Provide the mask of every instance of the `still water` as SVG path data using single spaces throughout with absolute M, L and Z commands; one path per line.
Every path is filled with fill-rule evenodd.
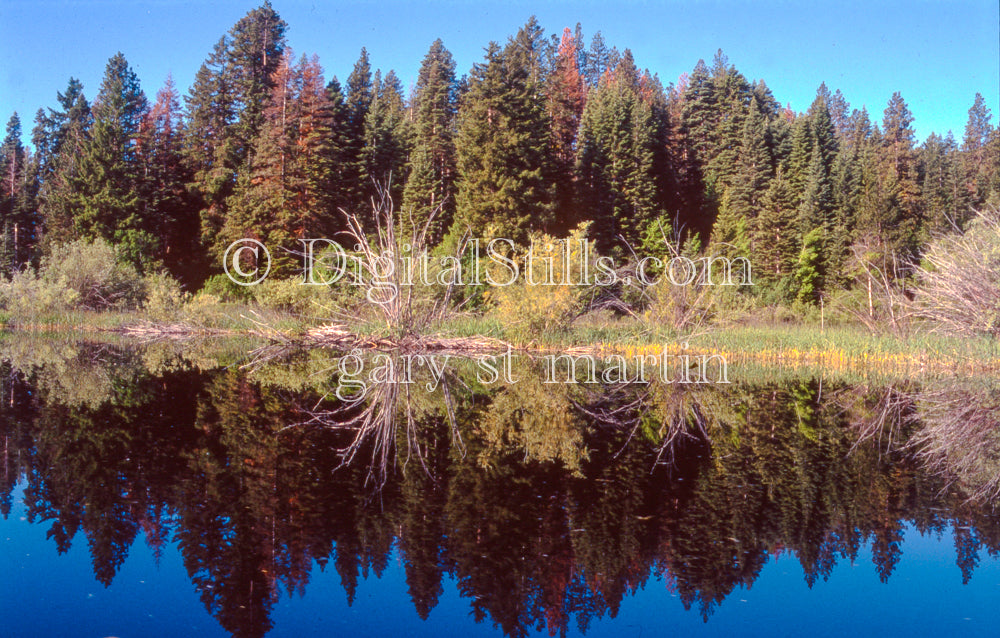
M 352 403 L 335 397 L 346 375 L 337 352 L 255 353 L 257 364 L 237 348 L 32 340 L 1 341 L 0 604 L 3 636 L 343 636 L 710 635 L 996 635 L 1000 620 L 1000 517 L 994 509 L 1000 478 L 1000 394 L 993 379 L 842 379 L 819 371 L 731 370 L 729 384 L 549 383 L 540 364 L 521 357 L 512 365 L 513 382 L 485 383 L 475 361 L 453 356 L 440 371 L 424 366 L 408 384 L 380 376 Z

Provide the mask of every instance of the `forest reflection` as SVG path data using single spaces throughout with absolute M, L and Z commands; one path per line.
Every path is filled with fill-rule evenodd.
M 657 577 L 706 620 L 734 589 L 752 585 L 771 556 L 787 552 L 797 556 L 809 585 L 830 576 L 839 561 L 854 561 L 867 545 L 881 580 L 889 579 L 901 557 L 904 528 L 952 535 L 963 581 L 971 579 L 982 554 L 1000 552 L 1000 521 L 994 509 L 1000 485 L 1000 394 L 992 379 L 855 382 L 812 374 L 731 374 L 732 385 L 656 385 L 545 384 L 544 370 L 523 356 L 516 361 L 517 383 L 486 385 L 477 380 L 474 361 L 454 357 L 433 392 L 423 384 L 381 383 L 353 404 L 336 399 L 337 353 L 316 350 L 243 368 L 235 360 L 158 346 L 11 340 L 0 343 L 3 455 L 0 509 L 8 516 L 15 486 L 23 481 L 28 521 L 44 525 L 60 553 L 86 539 L 97 580 L 110 585 L 140 533 L 156 552 L 175 541 L 206 610 L 233 636 L 262 636 L 272 628 L 270 613 L 280 596 L 303 592 L 315 566 L 336 570 L 349 601 L 362 578 L 383 573 L 394 550 L 402 559 L 412 604 L 423 619 L 436 607 L 445 576 L 454 578 L 476 621 L 492 622 L 512 637 L 543 629 L 555 635 L 617 613 L 624 598 Z

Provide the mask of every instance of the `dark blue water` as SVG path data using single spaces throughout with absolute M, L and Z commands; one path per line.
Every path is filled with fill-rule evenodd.
M 995 510 L 1000 451 L 998 394 L 991 383 L 926 387 L 912 382 L 864 385 L 811 377 L 697 388 L 585 388 L 544 385 L 525 367 L 516 386 L 483 389 L 460 375 L 444 379 L 436 394 L 415 396 L 383 387 L 365 403 L 346 407 L 329 398 L 295 362 L 250 371 L 92 344 L 51 353 L 52 360 L 0 364 L 0 636 L 507 636 L 814 635 L 995 636 L 1000 623 L 1000 518 Z
M 950 536 L 922 535 L 907 526 L 902 559 L 889 583 L 881 583 L 866 549 L 854 564 L 842 563 L 828 579 L 807 588 L 800 563 L 791 555 L 771 558 L 750 590 L 737 589 L 705 623 L 695 611 L 687 611 L 662 579 L 654 579 L 623 604 L 617 617 L 593 621 L 585 636 L 656 636 L 676 632 L 682 635 L 817 635 L 996 636 L 1000 615 L 1000 560 L 986 558 L 969 584 L 963 585 Z M 158 556 L 139 538 L 110 588 L 106 588 L 94 579 L 88 547 L 82 542 L 60 556 L 41 525 L 28 524 L 19 504 L 0 525 L 0 572 L 4 575 L 0 608 L 4 636 L 229 636 L 202 607 L 174 544 L 164 547 Z M 426 621 L 417 617 L 408 595 L 398 550 L 381 577 L 372 576 L 360 583 L 355 601 L 349 606 L 336 572 L 314 568 L 304 595 L 285 593 L 273 610 L 274 628 L 268 636 L 502 636 L 488 620 L 478 624 L 470 617 L 469 602 L 459 596 L 453 579 L 446 579 L 438 604 Z M 570 627 L 567 635 L 581 635 L 577 628 Z

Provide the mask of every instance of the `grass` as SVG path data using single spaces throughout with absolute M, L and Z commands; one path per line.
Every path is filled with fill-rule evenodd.
M 607 314 L 582 317 L 564 330 L 532 333 L 517 324 L 505 324 L 493 317 L 459 313 L 433 325 L 428 332 L 447 337 L 488 337 L 505 341 L 524 351 L 564 350 L 585 348 L 596 353 L 634 355 L 663 353 L 722 354 L 729 363 L 778 367 L 799 366 L 871 372 L 996 374 L 1000 369 L 1000 351 L 996 339 L 947 336 L 918 331 L 912 336 L 873 335 L 861 326 L 841 325 L 824 327 L 801 323 L 711 326 L 691 335 L 627 318 L 615 317 Z M 327 323 L 323 318 L 241 303 L 216 303 L 212 304 L 189 304 L 175 315 L 158 323 L 179 324 L 231 335 L 302 335 L 308 328 Z M 30 321 L 6 324 L 7 328 L 22 332 L 116 332 L 138 324 L 157 323 L 154 318 L 140 312 L 105 312 L 71 311 L 32 317 Z M 376 321 L 354 321 L 348 327 L 360 336 L 384 336 L 384 325 Z

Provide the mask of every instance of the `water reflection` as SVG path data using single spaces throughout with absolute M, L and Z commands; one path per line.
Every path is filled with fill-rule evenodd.
M 140 531 L 155 550 L 175 540 L 205 608 L 234 636 L 262 636 L 272 628 L 270 614 L 280 596 L 304 592 L 315 564 L 336 570 L 348 599 L 353 600 L 360 579 L 383 573 L 395 548 L 403 559 L 411 603 L 423 619 L 437 606 L 446 574 L 454 578 L 476 621 L 490 621 L 512 637 L 543 628 L 554 634 L 617 613 L 623 600 L 655 576 L 666 580 L 687 607 L 708 618 L 736 588 L 752 585 L 771 556 L 788 551 L 798 557 L 810 586 L 869 545 L 880 579 L 888 581 L 900 559 L 904 525 L 954 536 L 957 562 L 967 583 L 984 552 L 1000 552 L 1000 522 L 992 509 L 998 490 L 1000 396 L 993 382 L 861 384 L 803 374 L 764 382 L 731 373 L 732 385 L 546 384 L 544 368 L 521 356 L 516 363 L 517 383 L 484 383 L 473 361 L 454 356 L 428 392 L 434 369 L 417 369 L 409 385 L 384 379 L 353 403 L 338 399 L 339 354 L 320 351 L 274 358 L 247 370 L 225 356 L 191 355 L 162 346 L 133 349 L 108 343 L 68 344 L 43 341 L 2 343 L 3 467 L 0 506 L 7 517 L 14 487 L 22 480 L 28 520 L 44 526 L 60 552 L 86 540 L 98 581 L 111 584 Z

